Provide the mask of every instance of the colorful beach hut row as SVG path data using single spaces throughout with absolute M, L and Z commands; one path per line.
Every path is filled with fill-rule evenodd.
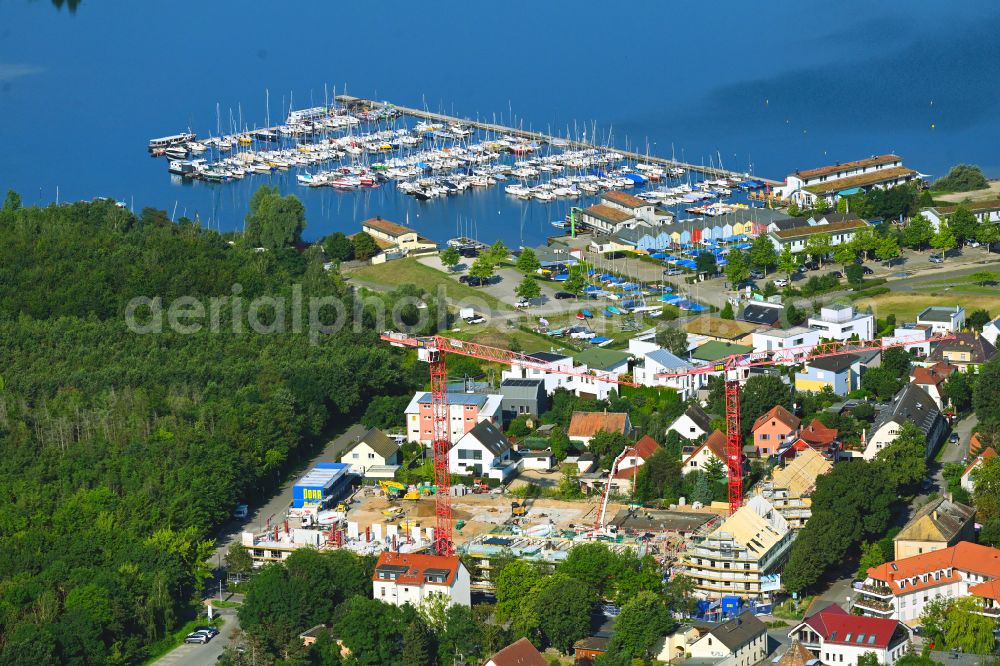
M 738 210 L 725 215 L 713 218 L 682 220 L 671 224 L 657 225 L 640 224 L 631 229 L 622 229 L 614 234 L 615 238 L 623 244 L 645 251 L 697 243 L 707 241 L 732 240 L 738 237 L 753 237 L 766 232 L 768 225 L 779 219 L 783 219 L 788 216 L 764 207 Z

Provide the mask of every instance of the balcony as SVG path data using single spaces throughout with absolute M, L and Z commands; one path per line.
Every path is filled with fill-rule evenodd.
M 865 611 L 878 615 L 891 615 L 894 611 L 894 604 L 876 599 L 868 598 L 861 596 L 854 603 L 855 606 Z
M 885 598 L 890 598 L 894 596 L 890 588 L 885 585 L 873 585 L 865 584 L 861 586 L 861 590 L 866 593 L 872 595 Z

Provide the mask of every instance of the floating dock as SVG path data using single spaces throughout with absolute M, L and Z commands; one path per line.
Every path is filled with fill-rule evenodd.
M 484 131 L 511 135 L 527 140 L 548 143 L 558 139 L 566 147 L 574 149 L 591 149 L 606 150 L 611 148 L 582 141 L 556 137 L 537 132 L 453 116 L 346 95 L 336 95 L 336 101 L 351 111 L 362 109 L 392 109 L 402 114 L 432 122 L 445 123 L 456 123 Z M 612 148 L 627 159 L 667 167 L 677 167 L 716 178 L 728 178 L 743 179 L 749 177 L 771 186 L 784 186 L 784 182 L 720 168 L 694 164 L 640 153 Z

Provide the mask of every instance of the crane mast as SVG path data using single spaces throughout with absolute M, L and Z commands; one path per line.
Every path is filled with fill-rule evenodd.
M 526 354 L 466 341 L 460 341 L 441 336 L 414 337 L 403 333 L 387 332 L 380 337 L 394 346 L 418 348 L 418 359 L 429 363 L 430 368 L 433 421 L 433 451 L 435 480 L 437 487 L 435 511 L 436 515 L 435 549 L 440 554 L 454 554 L 448 453 L 450 449 L 450 422 L 447 399 L 445 355 L 451 353 L 531 369 L 634 387 L 639 385 L 612 373 L 555 368 Z M 728 474 L 729 515 L 735 513 L 743 504 L 743 485 L 742 438 L 740 418 L 740 383 L 742 374 L 749 368 L 802 363 L 813 359 L 862 352 L 933 343 L 955 339 L 955 334 L 943 334 L 919 340 L 880 339 L 857 341 L 833 341 L 767 351 L 732 355 L 712 365 L 699 366 L 686 371 L 658 373 L 655 377 L 663 379 L 723 372 L 725 391 L 726 429 L 726 466 Z M 598 523 L 602 523 L 610 482 L 602 495 Z M 617 459 L 612 470 L 612 477 L 618 463 Z

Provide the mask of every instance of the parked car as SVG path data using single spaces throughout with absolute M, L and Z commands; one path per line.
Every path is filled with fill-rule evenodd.
M 974 241 L 968 241 L 966 244 L 971 247 L 977 248 L 981 246 L 981 243 L 973 240 Z
M 863 275 L 870 275 L 874 274 L 874 270 L 866 266 L 862 266 L 862 271 Z
M 802 273 L 802 274 L 806 273 L 809 269 L 807 268 L 805 264 L 800 264 L 795 269 L 797 273 Z
M 188 634 L 184 639 L 184 643 L 200 644 L 204 644 L 211 640 L 211 636 L 206 633 L 196 631 Z
M 468 278 L 464 281 L 468 286 L 477 287 L 491 283 L 489 278 L 482 278 L 471 276 L 461 276 Z
M 949 442 L 953 443 L 957 443 L 958 442 L 960 438 L 958 433 L 953 432 L 950 436 L 949 438 Z
M 467 258 L 473 258 L 478 257 L 479 253 L 478 249 L 471 247 L 468 247 L 459 249 L 460 256 Z
M 933 254 L 929 256 L 929 262 L 938 264 L 939 263 L 943 263 L 944 261 L 943 256 Z
M 764 277 L 763 272 L 756 269 L 752 269 L 749 273 L 750 278 L 755 279 L 763 279 Z
M 684 270 L 676 268 L 671 268 L 663 271 L 663 275 L 671 276 L 684 275 Z
M 841 279 L 843 278 L 843 274 L 839 271 L 830 271 L 829 275 L 837 279 Z
M 195 628 L 193 633 L 207 633 L 210 637 L 214 637 L 219 634 L 219 630 L 217 628 L 210 626 L 199 626 Z
M 778 278 L 773 280 L 774 287 L 782 288 L 788 286 L 789 283 L 787 279 L 783 278 Z
M 515 303 L 515 307 L 518 309 L 522 309 L 530 307 L 530 302 L 527 300 L 522 298 Z
M 460 283 L 468 283 L 470 276 L 466 275 L 462 275 L 458 278 Z
M 554 294 L 555 299 L 560 299 L 558 300 L 573 298 L 573 294 L 563 291 L 559 291 Z

